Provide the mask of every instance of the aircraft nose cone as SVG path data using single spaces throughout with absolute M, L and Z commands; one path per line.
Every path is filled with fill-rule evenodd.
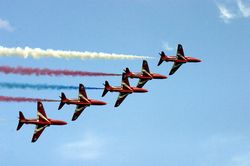
M 102 101 L 96 100 L 91 100 L 91 105 L 106 105 L 107 103 Z
M 63 125 L 67 125 L 68 123 L 64 121 L 61 121 L 62 126 Z
M 101 100 L 100 105 L 106 105 L 107 103 L 102 101 Z
M 106 105 L 107 103 L 102 101 L 98 101 L 97 104 L 100 105 Z
M 162 75 L 161 78 L 163 79 L 167 79 L 169 77 Z
M 202 62 L 202 60 L 198 59 L 196 59 L 196 62 Z
M 146 89 L 142 89 L 142 92 L 148 92 L 148 90 Z

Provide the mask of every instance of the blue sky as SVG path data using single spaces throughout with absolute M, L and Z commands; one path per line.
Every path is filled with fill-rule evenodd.
M 167 54 L 175 55 L 177 43 L 182 43 L 186 54 L 204 60 L 198 64 L 185 64 L 172 76 L 165 80 L 153 80 L 144 86 L 150 91 L 145 94 L 134 94 L 129 96 L 119 108 L 113 107 L 118 94 L 110 93 L 101 99 L 101 90 L 88 90 L 88 97 L 106 101 L 108 106 L 87 108 L 83 115 L 75 122 L 70 122 L 75 106 L 66 106 L 61 110 L 57 111 L 58 103 L 44 103 L 47 114 L 51 118 L 64 120 L 70 123 L 65 127 L 52 126 L 47 129 L 35 144 L 30 143 L 35 126 L 26 124 L 18 133 L 16 130 L 18 111 L 23 111 L 26 117 L 36 117 L 36 103 L 0 103 L 0 128 L 1 132 L 0 143 L 0 165 L 9 166 L 20 164 L 34 163 L 38 166 L 46 164 L 52 165 L 56 164 L 64 166 L 71 165 L 101 165 L 105 166 L 126 165 L 132 165 L 212 166 L 250 166 L 250 135 L 249 86 L 250 80 L 249 76 L 250 66 L 248 61 L 250 37 L 250 0 L 221 0 L 215 1 L 205 0 L 201 1 L 195 0 L 186 1 L 182 0 L 107 0 L 103 1 L 91 0 L 34 1 L 28 0 L 24 2 L 14 1 L 0 1 L 0 45 L 7 47 L 23 47 L 28 46 L 32 48 L 90 51 L 130 54 L 156 57 L 148 61 L 152 72 L 167 74 L 173 64 L 165 63 L 157 67 L 159 52 L 168 48 Z M 69 60 L 48 58 L 36 59 L 29 58 L 25 59 L 14 57 L 0 57 L 0 65 L 20 66 L 119 73 L 126 67 L 130 67 L 134 71 L 140 71 L 142 60 Z M 82 82 L 85 86 L 93 86 L 102 87 L 102 83 L 107 80 L 113 85 L 120 85 L 120 77 L 59 77 L 6 75 L 0 74 L 1 82 L 39 83 L 70 85 L 77 85 Z M 0 89 L 0 95 L 35 97 L 58 99 L 60 92 L 55 90 L 43 91 L 7 89 Z M 76 97 L 78 92 L 68 89 L 65 93 L 68 97 Z M 131 85 L 136 85 L 137 80 L 131 80 Z

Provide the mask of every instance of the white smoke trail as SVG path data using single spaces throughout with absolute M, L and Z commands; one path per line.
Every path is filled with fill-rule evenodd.
M 58 58 L 73 59 L 71 58 L 88 59 L 148 59 L 152 57 L 143 56 L 129 55 L 119 54 L 115 54 L 91 52 L 68 51 L 58 50 L 47 49 L 45 50 L 38 48 L 31 48 L 27 47 L 23 48 L 18 47 L 16 48 L 9 48 L 0 46 L 0 56 L 19 56 L 25 58 L 31 57 L 36 58 L 49 57 Z

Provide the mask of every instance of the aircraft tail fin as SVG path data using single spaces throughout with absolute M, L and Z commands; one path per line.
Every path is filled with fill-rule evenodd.
M 109 81 L 105 81 L 104 87 L 105 86 L 104 90 L 102 94 L 102 98 L 103 97 L 107 94 L 109 86 L 110 87 L 111 87 L 108 82 Z
M 132 72 L 128 69 L 130 68 L 126 68 L 125 70 L 124 68 L 124 71 L 126 74 L 127 75 L 131 73 Z
M 65 94 L 62 92 L 60 97 L 61 99 L 61 101 L 59 105 L 58 110 L 59 110 L 63 107 L 65 103 L 65 102 L 63 101 L 67 99 Z
M 148 75 L 150 75 L 150 70 L 148 64 L 149 63 L 145 60 L 143 60 L 142 67 L 142 73 Z
M 159 63 L 158 61 L 158 66 L 162 65 L 160 64 L 165 60 L 163 59 L 167 57 L 164 52 L 165 51 L 161 51 L 161 53 L 159 53 L 161 57 L 160 58 Z
M 23 125 L 25 120 L 25 118 L 22 112 L 20 110 L 19 112 L 19 122 L 17 128 L 18 131 Z

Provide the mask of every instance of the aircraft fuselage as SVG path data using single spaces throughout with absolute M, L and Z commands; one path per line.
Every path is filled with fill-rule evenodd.
M 201 62 L 201 60 L 197 58 L 190 57 L 186 57 L 186 56 L 182 58 L 184 59 L 177 59 L 177 57 L 175 56 L 166 56 L 168 57 L 163 57 L 163 60 L 167 62 L 176 62 L 180 63 L 195 62 L 193 63 L 197 62 Z
M 71 104 L 76 105 L 82 105 L 86 106 L 95 105 L 106 105 L 107 103 L 102 101 L 90 99 L 88 99 L 88 102 L 84 102 L 77 99 L 69 99 L 61 101 L 69 105 Z
M 133 87 L 129 87 L 129 89 L 125 89 L 121 87 L 110 87 L 106 89 L 111 92 L 117 92 L 132 93 L 144 93 L 149 91 L 143 88 Z
M 67 122 L 59 120 L 48 119 L 48 121 L 40 121 L 37 119 L 24 119 L 26 120 L 21 120 L 22 123 L 28 124 L 43 125 L 66 125 L 67 123 Z
M 154 73 L 149 73 L 151 74 L 146 76 L 140 73 L 132 73 L 129 75 L 127 76 L 133 79 L 134 78 L 144 79 L 148 80 L 157 79 L 165 79 L 168 77 L 160 74 Z

